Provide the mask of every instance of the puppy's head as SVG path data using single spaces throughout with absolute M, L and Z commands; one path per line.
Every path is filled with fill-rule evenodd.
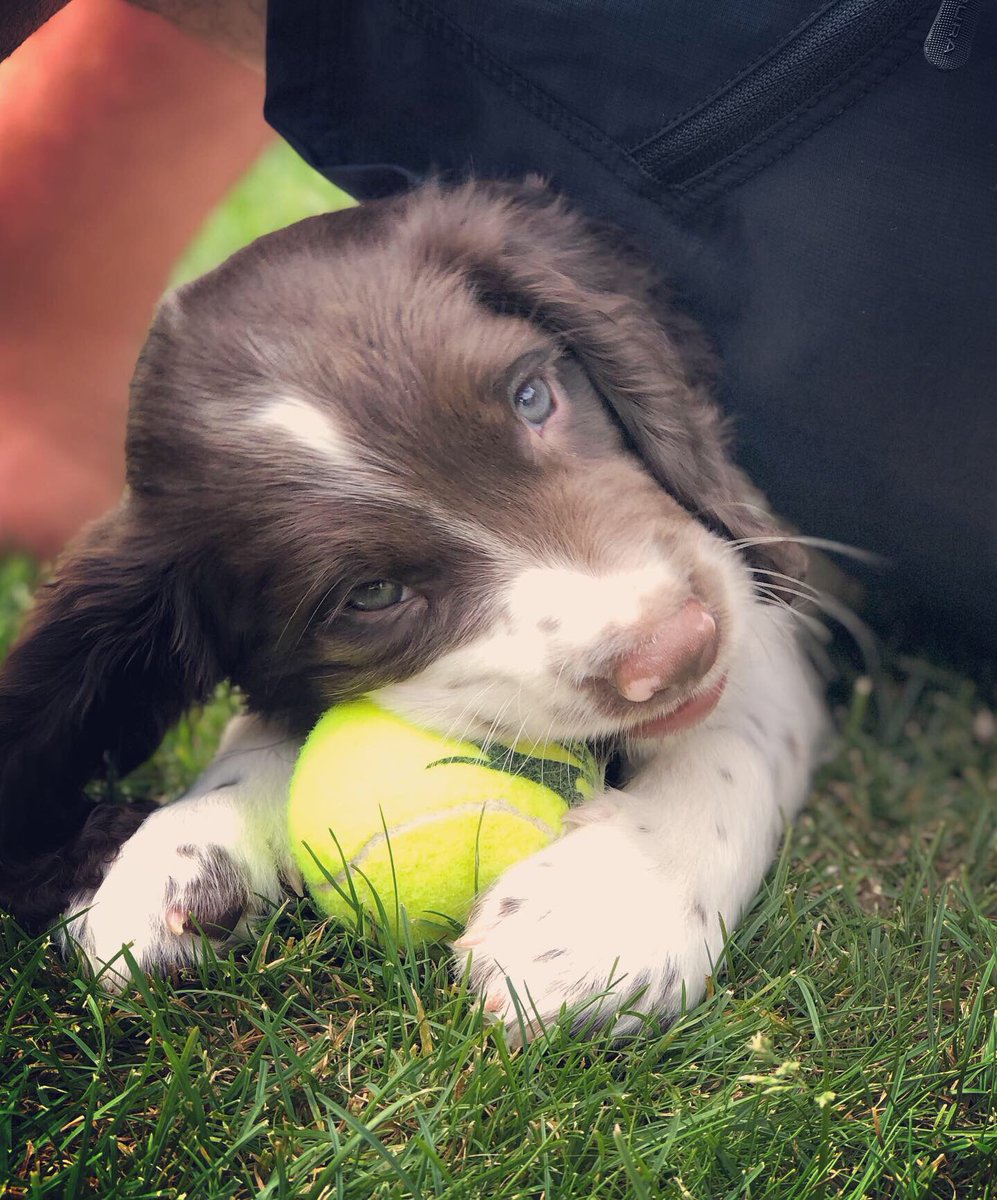
M 447 191 L 431 185 L 408 196 L 309 221 L 263 239 L 162 305 L 136 373 L 128 438 L 128 487 L 119 509 L 94 527 L 58 568 L 0 673 L 0 902 L 29 920 L 52 915 L 76 889 L 94 885 L 122 835 L 88 823 L 81 787 L 97 773 L 129 770 L 152 752 L 167 726 L 225 676 L 243 687 L 253 707 L 301 732 L 334 700 L 371 692 L 403 714 L 453 733 L 570 737 L 652 736 L 683 729 L 710 710 L 735 664 L 755 568 L 795 569 L 747 483 L 728 459 L 710 394 L 712 362 L 697 332 L 662 301 L 655 281 L 634 257 L 594 232 L 543 188 L 473 184 Z
M 751 588 L 743 558 L 729 542 L 772 533 L 727 454 L 710 391 L 710 358 L 693 327 L 662 307 L 649 274 L 542 189 L 470 185 L 449 192 L 430 186 L 404 198 L 306 222 L 265 238 L 163 303 L 136 375 L 129 435 L 129 492 L 117 521 L 117 539 L 161 565 L 199 610 L 219 669 L 244 687 L 253 706 L 304 727 L 331 701 L 371 691 L 416 719 L 449 729 L 562 736 L 665 732 L 719 694 Z M 749 554 L 774 557 L 765 541 Z

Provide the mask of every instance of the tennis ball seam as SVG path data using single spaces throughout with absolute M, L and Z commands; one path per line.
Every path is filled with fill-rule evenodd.
M 482 802 L 476 801 L 452 807 L 441 812 L 431 812 L 393 826 L 386 832 L 382 830 L 371 836 L 348 861 L 348 866 L 335 875 L 310 884 L 313 889 L 327 891 L 345 885 L 348 869 L 362 869 L 364 861 L 372 852 L 380 848 L 392 838 L 398 838 L 431 824 L 445 821 L 457 816 L 491 813 L 514 816 L 552 839 L 557 836 L 558 831 L 546 822 L 523 811 L 515 805 L 500 799 Z

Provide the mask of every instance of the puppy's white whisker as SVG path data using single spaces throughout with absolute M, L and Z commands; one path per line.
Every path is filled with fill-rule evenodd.
M 812 591 L 804 591 L 782 583 L 758 581 L 759 594 L 773 596 L 777 595 L 784 596 L 789 596 L 808 603 L 819 605 L 820 601 L 820 595 Z M 784 599 L 782 603 L 788 603 Z
M 293 649 L 300 645 L 301 641 L 324 604 L 326 600 L 336 587 L 335 583 L 332 583 L 325 591 L 312 608 L 298 633 Z
M 495 681 L 486 684 L 476 692 L 464 703 L 459 711 L 451 720 L 444 735 L 447 739 L 459 741 L 470 740 L 478 740 L 473 730 L 474 725 L 480 720 L 478 714 L 482 706 L 482 702 L 489 692 L 495 688 Z M 503 704 L 499 711 L 505 709 Z
M 275 648 L 279 649 L 284 638 L 302 608 L 322 583 L 323 579 L 318 579 L 305 590 L 286 621 L 276 642 Z M 307 617 L 291 649 L 296 649 L 314 617 L 315 613 L 319 610 L 332 589 L 331 585 L 323 595 Z
M 790 575 L 786 573 L 751 565 L 750 570 L 753 575 L 782 580 L 787 584 L 816 594 L 819 590 L 808 581 Z
M 765 586 L 771 598 L 801 623 L 814 622 L 819 628 L 821 623 L 814 618 L 798 611 L 775 593 L 790 595 L 814 605 L 842 627 L 852 638 L 862 656 L 866 673 L 874 676 L 879 672 L 881 659 L 875 634 L 865 622 L 850 608 L 827 593 L 814 589 L 808 593 L 802 593 L 783 584 L 770 583 Z
M 761 503 L 747 501 L 726 500 L 718 502 L 711 503 L 711 509 L 715 512 L 731 508 L 736 508 L 746 510 L 757 516 L 760 520 L 771 523 L 773 518 L 772 512 Z M 695 509 L 691 511 L 698 517 L 705 515 L 706 509 Z
M 511 702 L 507 700 L 496 714 L 491 723 L 482 742 L 483 748 L 487 750 L 498 740 L 498 732 L 505 714 L 509 707 Z
M 889 565 L 889 559 L 874 552 L 847 544 L 824 538 L 801 535 L 762 535 L 755 537 L 730 540 L 727 544 L 736 549 L 744 549 L 760 546 L 784 543 L 794 543 L 836 553 L 870 565 L 884 567 Z
M 817 617 L 804 612 L 790 604 L 784 599 L 774 594 L 763 591 L 759 593 L 759 600 L 765 604 L 769 604 L 783 612 L 794 622 L 806 629 L 809 636 L 820 642 L 827 642 L 831 635 L 825 623 Z M 795 635 L 788 626 L 782 633 L 785 640 L 792 641 Z

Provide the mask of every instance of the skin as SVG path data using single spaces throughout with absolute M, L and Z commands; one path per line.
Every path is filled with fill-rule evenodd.
M 188 34 L 213 46 L 262 74 L 265 60 L 266 0 L 225 0 L 209 4 L 188 0 L 131 0 L 136 6 L 161 16 Z
M 159 15 L 184 32 L 219 49 L 262 74 L 264 64 L 266 11 L 266 0 L 222 0 L 210 4 L 187 0 L 129 0 L 134 6 Z M 52 17 L 67 6 L 68 0 L 12 0 L 0 26 L 0 60 L 5 59 Z
M 52 556 L 85 523 L 108 509 L 120 494 L 124 470 L 122 442 L 129 380 L 155 305 L 176 259 L 208 213 L 272 137 L 262 118 L 262 4 L 232 6 L 246 21 L 219 22 L 213 34 L 198 6 L 169 5 L 176 23 L 203 41 L 119 0 L 79 0 L 50 18 L 53 4 L 20 5 L 1 25 L 0 48 L 17 52 L 0 66 L 0 140 L 5 152 L 0 184 L 0 416 L 0 545 Z M 214 48 L 221 43 L 239 62 Z

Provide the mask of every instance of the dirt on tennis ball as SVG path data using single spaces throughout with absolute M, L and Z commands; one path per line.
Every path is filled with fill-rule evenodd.
M 324 912 L 354 925 L 359 905 L 398 934 L 404 909 L 414 938 L 425 941 L 448 936 L 466 919 L 476 893 L 488 887 L 509 866 L 557 839 L 570 804 L 590 797 L 602 782 L 602 773 L 591 751 L 583 744 L 517 742 L 514 746 L 449 739 L 408 723 L 366 699 L 337 706 L 324 715 L 307 740 L 296 765 L 290 786 L 289 825 L 294 856 L 316 905 Z

